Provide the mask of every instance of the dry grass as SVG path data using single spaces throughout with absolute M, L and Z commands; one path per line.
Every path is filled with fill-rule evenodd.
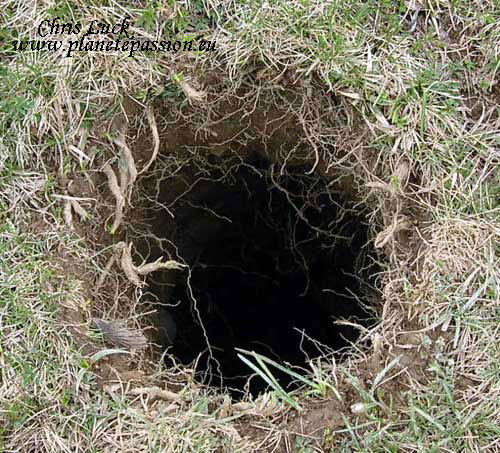
M 259 451 L 283 444 L 296 451 L 500 451 L 500 349 L 498 345 L 500 318 L 500 222 L 499 127 L 500 9 L 497 2 L 430 0 L 424 2 L 300 1 L 293 2 L 177 1 L 174 9 L 151 2 L 149 6 L 114 1 L 28 2 L 0 0 L 2 51 L 0 55 L 0 363 L 0 451 L 106 451 Z M 286 105 L 285 87 L 300 97 L 288 107 L 301 128 L 314 165 L 349 172 L 370 213 L 374 237 L 385 231 L 379 242 L 383 256 L 381 321 L 373 330 L 363 332 L 357 350 L 344 363 L 316 364 L 310 379 L 333 389 L 323 399 L 341 400 L 340 424 L 321 434 L 322 448 L 282 420 L 293 417 L 293 411 L 272 394 L 233 405 L 221 392 L 194 384 L 191 371 L 180 367 L 164 369 L 143 354 L 122 355 L 110 350 L 92 333 L 92 316 L 130 319 L 130 329 L 142 323 L 141 288 L 130 291 L 124 274 L 113 272 L 118 292 L 101 301 L 84 283 L 97 280 L 109 255 L 65 227 L 64 202 L 69 179 L 78 174 L 91 179 L 109 156 L 123 166 L 113 142 L 113 119 L 127 113 L 124 99 L 129 94 L 144 105 L 144 112 L 135 116 L 145 129 L 153 128 L 146 112 L 159 101 L 181 117 L 181 106 L 191 103 L 188 120 L 196 136 L 208 134 L 222 104 L 245 90 L 245 103 Z M 72 58 L 48 52 L 12 52 L 11 40 L 36 38 L 36 27 L 43 18 L 61 17 L 61 22 L 119 21 L 128 13 L 137 22 L 131 33 L 144 40 L 171 34 L 211 36 L 217 43 L 217 53 L 137 54 L 133 59 L 120 52 L 75 53 Z M 97 232 L 100 208 L 94 194 L 78 200 L 90 215 L 87 227 Z M 178 398 L 166 398 L 162 388 L 176 385 Z M 410 219 L 405 236 L 394 233 L 398 223 Z M 410 182 L 397 176 L 402 164 L 409 166 Z M 204 76 L 216 73 L 216 83 L 202 87 Z M 293 394 L 298 401 L 309 403 L 306 389 Z M 127 374 L 114 373 L 112 368 L 128 369 Z M 114 377 L 101 380 L 104 370 Z

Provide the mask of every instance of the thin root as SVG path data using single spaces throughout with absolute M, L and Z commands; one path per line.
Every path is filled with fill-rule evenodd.
M 390 225 L 378 234 L 375 239 L 374 246 L 377 248 L 381 248 L 391 240 L 394 236 L 397 231 L 408 228 L 411 224 L 410 221 L 403 218 L 398 218 L 394 215 L 394 219 L 391 225 Z
M 199 91 L 194 88 L 187 82 L 183 80 L 182 80 L 178 82 L 181 88 L 186 96 L 189 100 L 190 101 L 199 102 L 205 99 L 205 98 L 207 94 L 203 91 Z
M 63 215 L 65 223 L 72 231 L 74 228 L 73 224 L 72 207 L 71 201 L 67 199 L 63 199 L 63 207 L 64 205 L 63 211 Z
M 125 200 L 121 190 L 120 189 L 116 176 L 110 165 L 106 164 L 103 170 L 106 175 L 108 179 L 108 183 L 110 190 L 116 198 L 116 208 L 114 221 L 110 231 L 113 235 L 120 225 L 122 221 L 123 217 L 123 211 L 125 203 Z
M 150 125 L 154 143 L 152 156 L 147 164 L 140 173 L 143 173 L 147 171 L 151 165 L 155 160 L 158 154 L 159 150 L 160 142 L 158 130 L 153 110 L 151 107 L 148 107 L 146 111 L 147 118 Z
M 126 142 L 125 134 L 122 132 L 120 132 L 118 137 L 113 141 L 122 151 L 127 168 L 129 177 L 127 183 L 127 190 L 130 191 L 137 177 L 137 171 L 132 153 Z M 125 193 L 125 190 L 122 191 Z
M 132 243 L 130 243 L 129 246 L 124 248 L 122 253 L 121 260 L 120 264 L 121 264 L 122 269 L 130 282 L 139 287 L 144 285 L 144 283 L 140 281 L 138 274 L 134 265 L 133 264 L 131 256 L 131 251 Z
M 160 399 L 168 401 L 176 401 L 180 400 L 180 395 L 176 393 L 166 390 L 164 390 L 158 387 L 144 387 L 140 388 L 136 388 L 130 389 L 127 393 L 133 396 L 137 396 L 146 395 L 150 398 L 156 399 Z
M 83 221 L 84 220 L 89 217 L 89 214 L 87 212 L 76 199 L 71 199 L 70 202 L 73 209 L 80 217 Z
M 179 270 L 188 266 L 178 262 L 174 260 L 169 260 L 165 262 L 160 262 L 158 259 L 156 262 L 145 264 L 140 266 L 136 268 L 136 272 L 140 275 L 146 275 L 152 272 L 163 269 L 175 270 Z

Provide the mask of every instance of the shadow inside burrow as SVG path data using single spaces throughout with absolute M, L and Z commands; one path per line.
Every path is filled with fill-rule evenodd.
M 157 327 L 157 341 L 179 362 L 187 365 L 196 361 L 196 369 L 202 381 L 227 388 L 237 399 L 247 388 L 253 396 L 266 389 L 268 385 L 260 378 L 247 379 L 252 371 L 238 356 L 236 348 L 257 352 L 287 367 L 306 366 L 306 360 L 333 352 L 340 354 L 359 336 L 359 330 L 349 325 L 335 324 L 335 320 L 352 320 L 366 327 L 374 322 L 373 315 L 366 307 L 369 303 L 364 288 L 373 284 L 366 276 L 374 273 L 368 242 L 368 230 L 363 215 L 350 208 L 353 194 L 331 189 L 326 179 L 310 172 L 307 166 L 291 168 L 280 174 L 270 162 L 254 155 L 237 165 L 230 165 L 222 158 L 210 157 L 214 161 L 203 172 L 189 171 L 184 175 L 185 195 L 170 199 L 169 211 L 155 211 L 152 227 L 157 237 L 167 237 L 175 247 L 175 253 L 189 265 L 189 270 L 160 274 L 149 281 L 150 289 L 163 304 L 152 321 Z M 290 375 L 270 367 L 281 386 L 289 388 L 296 384 Z M 154 256 L 162 256 L 150 243 Z M 161 183 L 173 187 L 170 179 Z M 165 227 L 170 225 L 167 235 Z

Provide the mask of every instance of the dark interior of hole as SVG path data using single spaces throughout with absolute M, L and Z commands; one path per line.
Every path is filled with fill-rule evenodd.
M 157 320 L 174 319 L 177 332 L 169 351 L 181 363 L 190 364 L 201 354 L 196 367 L 205 382 L 225 386 L 237 397 L 245 386 L 252 371 L 237 355 L 235 348 L 258 352 L 280 363 L 304 366 L 307 358 L 313 358 L 325 352 L 307 337 L 313 339 L 335 351 L 341 350 L 357 337 L 358 331 L 348 326 L 334 325 L 335 319 L 353 319 L 366 325 L 372 316 L 360 306 L 362 281 L 356 275 L 367 239 L 367 228 L 356 214 L 342 212 L 338 206 L 346 204 L 349 194 L 335 193 L 327 188 L 327 182 L 315 175 L 307 175 L 304 167 L 288 170 L 285 175 L 271 177 L 271 164 L 256 158 L 225 173 L 215 167 L 172 207 L 175 225 L 174 241 L 179 255 L 190 265 L 191 272 L 178 272 L 174 287 L 158 279 L 149 283 L 160 299 L 176 306 L 161 309 Z M 255 396 L 267 386 L 262 379 L 255 377 L 249 381 L 248 388 Z M 273 373 L 285 388 L 291 384 L 290 376 L 273 369 Z M 209 361 L 206 336 L 210 341 L 212 357 Z M 333 235 L 350 238 L 336 240 Z

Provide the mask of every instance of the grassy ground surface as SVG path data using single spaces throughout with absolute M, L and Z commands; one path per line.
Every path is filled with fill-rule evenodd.
M 0 452 L 109 452 L 109 451 L 396 451 L 423 452 L 500 451 L 500 3 L 497 1 L 0 1 Z M 303 389 L 284 395 L 279 390 L 234 404 L 220 391 L 194 383 L 191 371 L 182 367 L 164 369 L 147 353 L 128 355 L 107 347 L 92 326 L 92 317 L 128 317 L 130 327 L 140 327 L 145 314 L 140 312 L 141 288 L 134 288 L 120 270 L 114 271 L 114 280 L 127 289 L 131 302 L 127 307 L 118 304 L 125 291 L 117 290 L 114 298 L 94 291 L 111 252 L 101 244 L 111 244 L 109 230 L 116 204 L 112 196 L 70 190 L 69 182 L 102 176 L 105 161 L 113 156 L 113 124 L 130 96 L 144 107 L 130 120 L 138 130 L 150 130 L 145 111 L 160 104 L 173 113 L 189 110 L 194 132 L 202 134 L 225 102 L 238 98 L 243 104 L 282 103 L 288 89 L 299 101 L 292 104 L 311 151 L 311 162 L 352 172 L 357 192 L 369 210 L 373 239 L 378 244 L 384 272 L 380 276 L 380 322 L 370 331 L 363 331 L 355 353 L 343 362 L 315 363 Z M 95 19 L 113 24 L 130 15 L 135 38 L 158 39 L 175 35 L 179 39 L 215 39 L 216 50 L 212 52 L 138 52 L 131 59 L 125 51 L 94 52 L 76 51 L 67 59 L 64 51 L 14 51 L 12 41 L 41 38 L 36 33 L 41 20 L 88 24 Z M 66 43 L 77 35 L 51 36 Z M 330 101 L 333 110 L 318 111 Z M 110 239 L 95 241 L 100 234 Z

